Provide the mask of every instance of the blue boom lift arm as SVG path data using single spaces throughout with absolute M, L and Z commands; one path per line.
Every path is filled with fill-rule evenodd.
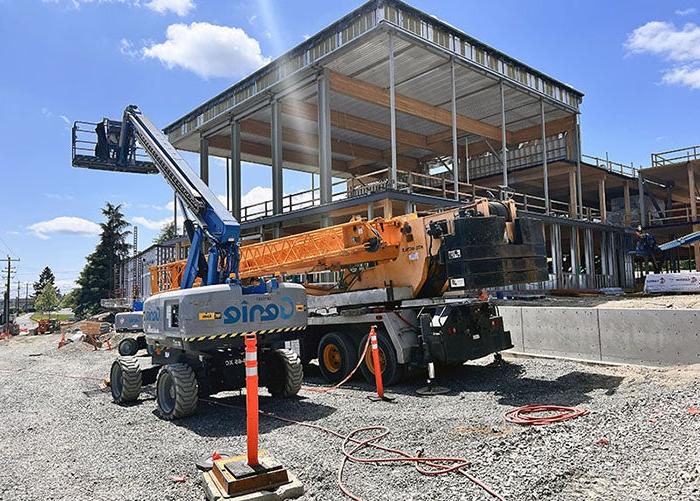
M 202 278 L 202 285 L 224 284 L 233 274 L 238 280 L 240 224 L 180 155 L 167 138 L 135 105 L 126 106 L 121 122 L 107 119 L 96 125 L 97 138 L 93 154 L 83 154 L 86 149 L 81 144 L 79 124 L 84 122 L 76 122 L 73 127 L 73 166 L 102 170 L 141 173 L 160 173 L 174 190 L 178 198 L 196 220 L 197 224 L 187 221 L 185 225 L 191 242 L 186 266 L 180 286 L 183 290 L 192 287 L 198 275 Z M 152 162 L 141 160 L 137 143 L 146 151 Z M 209 241 L 208 260 L 204 261 L 202 253 L 205 239 Z M 202 268 L 206 266 L 206 275 Z

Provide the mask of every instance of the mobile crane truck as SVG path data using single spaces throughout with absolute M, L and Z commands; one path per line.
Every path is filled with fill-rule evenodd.
M 239 248 L 240 226 L 214 194 L 187 164 L 161 131 L 134 106 L 127 106 L 120 121 L 105 119 L 99 123 L 75 122 L 72 136 L 72 165 L 76 167 L 122 172 L 161 174 L 176 193 L 185 214 L 189 214 L 196 220 L 186 219 L 185 228 L 191 243 L 178 289 L 149 297 L 144 304 L 144 333 L 153 366 L 142 369 L 135 357 L 120 357 L 113 364 L 110 372 L 111 394 L 117 403 L 136 401 L 143 385 L 156 383 L 157 405 L 163 418 L 173 419 L 190 415 L 196 411 L 198 396 L 245 387 L 244 352 L 244 334 L 257 332 L 260 382 L 274 396 L 293 396 L 300 390 L 303 374 L 302 362 L 294 352 L 284 349 L 284 340 L 293 338 L 307 326 L 306 296 L 303 285 L 261 279 L 250 285 L 243 285 L 239 279 Z M 97 140 L 87 139 L 85 125 L 93 127 Z M 206 241 L 208 258 L 204 257 Z M 193 289 L 196 281 L 202 285 Z
M 241 247 L 240 275 L 242 279 L 264 276 L 277 276 L 288 281 L 298 279 L 309 272 L 336 271 L 337 283 L 322 289 L 306 284 L 308 308 L 307 328 L 300 340 L 300 355 L 304 364 L 317 358 L 322 375 L 330 382 L 342 381 L 357 364 L 359 357 L 366 354 L 360 370 L 368 381 L 374 381 L 374 369 L 370 355 L 364 349 L 370 326 L 377 325 L 380 362 L 385 385 L 396 384 L 410 369 L 459 364 L 508 349 L 513 345 L 494 304 L 476 298 L 472 291 L 483 288 L 547 280 L 543 225 L 536 220 L 517 217 L 515 202 L 479 199 L 465 206 L 425 215 L 413 214 L 370 220 L 355 218 L 349 222 L 317 230 Z M 176 288 L 186 263 L 180 261 L 151 268 L 152 291 Z

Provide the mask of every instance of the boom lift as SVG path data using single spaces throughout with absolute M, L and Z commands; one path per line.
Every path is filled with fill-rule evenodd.
M 300 352 L 305 363 L 317 357 L 323 375 L 332 382 L 342 380 L 356 364 L 371 325 L 378 324 L 380 357 L 385 384 L 396 382 L 408 369 L 425 366 L 432 362 L 442 365 L 458 364 L 513 347 L 494 304 L 465 296 L 468 290 L 547 280 L 543 226 L 535 220 L 518 217 L 513 201 L 498 202 L 480 199 L 466 206 L 426 215 L 409 214 L 385 220 L 380 218 L 369 221 L 356 218 L 347 223 L 241 247 L 240 277 L 275 276 L 292 280 L 298 275 L 319 271 L 335 271 L 338 280 L 331 287 L 320 289 L 307 284 L 309 314 L 307 330 L 300 342 Z M 151 268 L 152 291 L 175 288 L 184 263 L 177 262 Z M 369 357 L 361 367 L 368 380 L 373 381 L 373 367 Z
M 134 357 L 121 357 L 113 363 L 110 374 L 113 399 L 120 403 L 137 400 L 142 384 L 157 383 L 157 403 L 162 416 L 169 420 L 189 415 L 195 412 L 198 396 L 245 387 L 243 335 L 247 333 L 258 333 L 258 342 L 261 385 L 266 386 L 273 396 L 291 396 L 299 391 L 303 375 L 300 360 L 294 352 L 284 349 L 285 340 L 297 337 L 306 326 L 306 295 L 302 284 L 280 283 L 274 278 L 246 286 L 239 281 L 239 224 L 208 187 L 185 162 L 163 133 L 134 106 L 127 106 L 120 122 L 106 119 L 95 125 L 96 141 L 85 141 L 85 122 L 75 122 L 73 129 L 73 166 L 110 171 L 141 173 L 160 173 L 174 190 L 183 207 L 195 220 L 186 219 L 185 225 L 191 244 L 178 289 L 152 296 L 144 302 L 144 331 L 153 366 L 142 370 Z M 197 280 L 201 287 L 192 288 Z M 206 245 L 208 258 L 203 258 Z M 151 159 L 144 156 L 141 147 Z

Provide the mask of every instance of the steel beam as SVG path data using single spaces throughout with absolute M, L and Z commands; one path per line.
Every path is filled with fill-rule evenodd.
M 230 125 L 231 156 L 230 171 L 229 197 L 230 201 L 230 206 L 232 214 L 237 220 L 240 220 L 241 214 L 241 200 L 242 196 L 241 187 L 241 151 L 240 128 L 240 122 L 237 120 L 233 120 Z
M 330 98 L 329 77 L 326 71 L 322 71 L 317 80 L 318 94 L 318 123 L 319 151 L 320 204 L 330 203 L 332 198 L 332 174 L 331 125 L 330 118 L 331 114 L 330 103 Z
M 270 136 L 271 142 L 272 183 L 272 196 L 273 214 L 281 214 L 283 210 L 282 204 L 283 190 L 283 154 L 282 131 L 280 104 L 278 100 L 273 99 L 271 106 L 271 132 Z

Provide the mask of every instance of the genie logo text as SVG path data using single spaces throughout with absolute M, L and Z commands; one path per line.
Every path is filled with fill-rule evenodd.
M 295 304 L 291 297 L 287 296 L 280 299 L 280 304 L 272 303 L 266 305 L 256 304 L 249 306 L 247 301 L 243 300 L 240 306 L 230 306 L 223 312 L 224 324 L 234 324 L 240 322 L 246 323 L 249 322 L 266 322 L 273 321 L 279 318 L 284 319 L 289 319 L 294 315 L 295 309 Z

